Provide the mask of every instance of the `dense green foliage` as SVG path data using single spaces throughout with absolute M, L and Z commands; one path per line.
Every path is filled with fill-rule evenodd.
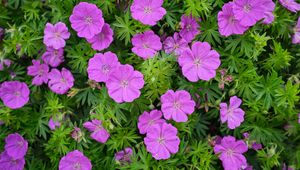
M 206 170 L 221 169 L 222 165 L 214 153 L 210 142 L 216 134 L 222 136 L 231 135 L 242 139 L 242 132 L 250 132 L 250 140 L 263 144 L 263 149 L 259 151 L 250 150 L 246 153 L 247 161 L 257 169 L 280 169 L 284 163 L 300 170 L 300 124 L 298 124 L 300 81 L 300 46 L 291 44 L 291 36 L 299 15 L 289 12 L 277 3 L 275 11 L 275 21 L 270 25 L 257 24 L 242 35 L 223 37 L 218 33 L 217 14 L 226 0 L 164 0 L 164 7 L 167 11 L 166 16 L 154 27 L 145 26 L 132 19 L 129 8 L 131 2 L 127 0 L 86 0 L 95 4 L 102 10 L 105 21 L 111 25 L 114 31 L 114 42 L 106 51 L 111 51 L 117 54 L 122 64 L 128 63 L 132 65 L 144 75 L 145 84 L 141 97 L 131 103 L 117 104 L 108 95 L 105 85 L 89 81 L 87 75 L 87 61 L 96 53 L 84 39 L 79 39 L 70 26 L 69 17 L 73 8 L 80 0 L 46 0 L 45 2 L 36 0 L 2 0 L 0 3 L 0 26 L 5 29 L 4 39 L 0 43 L 0 58 L 12 59 L 13 63 L 11 67 L 0 72 L 0 82 L 8 80 L 21 80 L 30 85 L 32 78 L 26 74 L 26 67 L 31 64 L 31 60 L 40 58 L 45 50 L 43 42 L 43 33 L 44 27 L 47 22 L 55 23 L 59 21 L 65 22 L 71 32 L 71 37 L 67 42 L 65 50 L 65 61 L 63 66 L 71 70 L 75 78 L 75 85 L 67 95 L 57 95 L 50 91 L 46 85 L 40 86 L 30 86 L 31 93 L 29 105 L 17 110 L 11 110 L 0 103 L 0 119 L 6 123 L 0 127 L 0 151 L 4 145 L 4 139 L 9 133 L 20 132 L 29 142 L 29 150 L 26 156 L 26 170 L 42 170 L 57 169 L 60 158 L 70 151 L 77 149 L 82 150 L 87 157 L 91 159 L 94 169 L 197 169 Z M 162 36 L 171 35 L 179 30 L 180 16 L 185 13 L 194 15 L 201 18 L 201 32 L 195 40 L 208 42 L 220 53 L 222 63 L 219 69 L 227 69 L 226 75 L 233 76 L 233 81 L 225 83 L 224 90 L 218 87 L 225 82 L 219 71 L 215 78 L 209 82 L 201 81 L 193 84 L 184 78 L 174 55 L 168 55 L 161 51 L 154 59 L 142 60 L 131 52 L 131 39 L 134 34 L 150 29 Z M 138 116 L 144 111 L 148 111 L 154 108 L 160 109 L 160 96 L 169 89 L 183 89 L 188 90 L 199 106 L 186 123 L 171 123 L 177 127 L 181 141 L 179 152 L 166 161 L 155 161 L 147 151 L 143 142 L 143 136 L 138 133 L 137 124 Z M 219 108 L 219 103 L 228 101 L 229 97 L 235 95 L 243 99 L 242 107 L 245 112 L 245 120 L 240 127 L 230 131 L 226 125 L 220 123 Z M 111 136 L 106 144 L 100 144 L 90 138 L 88 132 L 82 127 L 82 123 L 93 118 L 101 119 Z M 130 145 L 134 150 L 131 164 L 121 165 L 114 160 L 114 153 Z M 63 125 L 52 132 L 48 127 L 48 119 L 57 115 L 60 120 L 64 116 Z M 81 128 L 83 133 L 80 142 L 75 141 L 70 135 L 75 126 Z

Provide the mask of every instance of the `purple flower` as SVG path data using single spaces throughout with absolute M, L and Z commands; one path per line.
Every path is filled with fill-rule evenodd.
M 84 123 L 83 125 L 88 131 L 92 132 L 90 136 L 92 138 L 98 142 L 103 143 L 105 143 L 108 139 L 110 136 L 110 135 L 107 131 L 102 125 L 102 121 L 94 119 L 90 123 L 89 121 Z
M 290 11 L 295 13 L 299 11 L 300 9 L 300 4 L 298 3 L 294 0 L 279 0 L 279 3 L 284 7 Z
M 298 122 L 300 125 L 300 112 L 298 115 Z
M 211 45 L 206 42 L 195 42 L 192 46 L 192 50 L 188 49 L 186 50 L 179 56 L 178 61 L 180 66 L 181 66 L 183 74 L 189 81 L 196 82 L 201 79 L 202 80 L 208 81 L 216 76 L 216 69 L 220 66 L 221 62 L 220 60 L 220 56 L 217 51 L 213 50 L 211 50 Z
M 25 161 L 24 157 L 23 157 L 19 159 L 15 159 L 8 155 L 6 151 L 5 151 L 1 153 L 0 158 L 0 169 L 3 170 L 22 170 L 24 169 Z
M 70 38 L 70 34 L 67 27 L 64 23 L 60 22 L 59 22 L 54 25 L 50 24 L 52 23 L 47 23 L 45 28 L 44 31 L 44 41 L 43 39 L 44 44 L 48 47 L 51 47 L 55 49 L 59 49 L 65 47 L 66 42 L 64 41 Z
M 42 56 L 42 58 L 43 62 L 51 66 L 51 67 L 55 67 L 59 66 L 62 62 L 64 62 L 63 50 L 62 48 L 57 50 L 53 48 L 49 47 L 47 47 L 46 51 Z
M 22 107 L 29 101 L 29 97 L 30 91 L 26 83 L 21 82 L 17 81 L 5 81 L 7 82 L 2 83 L 0 87 L 0 97 L 4 104 L 6 106 L 12 109 L 17 109 Z
M 180 36 L 188 42 L 190 42 L 201 32 L 198 29 L 200 28 L 199 23 L 198 25 L 197 20 L 195 17 L 194 19 L 192 15 L 188 16 L 184 15 L 181 18 L 181 23 L 180 21 L 181 28 L 180 33 L 179 31 Z
M 72 28 L 76 31 L 79 37 L 83 37 L 89 39 L 93 37 L 97 34 L 100 33 L 104 24 L 104 20 L 102 16 L 102 11 L 94 4 L 89 3 L 85 2 L 81 2 L 73 8 L 73 11 L 71 17 L 70 15 L 70 20 Z
M 215 155 L 216 154 L 220 154 L 219 157 L 219 158 L 222 162 L 223 168 L 226 170 L 239 170 L 243 167 L 246 167 L 247 165 L 247 161 L 243 154 L 245 152 L 248 150 L 247 145 L 243 140 L 241 140 L 235 141 L 237 140 L 233 137 L 231 136 L 227 136 L 222 139 L 221 144 L 216 145 L 214 148 Z
M 135 71 L 133 67 L 131 65 L 125 64 L 127 65 L 122 65 L 120 66 L 112 72 L 109 78 L 106 83 L 107 89 L 108 87 L 108 92 L 109 96 L 117 102 L 119 103 L 126 102 L 131 102 L 140 96 L 141 92 L 139 90 L 143 88 L 144 84 L 143 73 L 142 75 L 139 71 Z
M 51 130 L 55 130 L 56 127 L 60 127 L 61 124 L 60 123 L 57 119 L 56 121 L 54 120 L 53 120 L 52 116 L 49 120 L 48 125 Z
M 0 126 L 4 124 L 5 124 L 5 122 L 1 120 L 0 121 Z
M 262 0 L 236 0 L 232 3 L 234 3 L 233 8 L 233 12 L 236 19 L 240 21 L 240 25 L 241 24 L 245 26 L 252 26 L 256 24 L 256 22 L 264 18 L 265 8 L 265 7 Z
M 177 56 L 181 54 L 187 47 L 188 49 L 188 42 L 184 39 L 177 33 L 174 33 L 173 37 L 167 37 L 166 39 L 163 43 L 165 52 L 168 54 L 172 53 L 174 52 Z
M 116 160 L 121 162 L 122 163 L 131 162 L 131 157 L 133 153 L 132 149 L 129 147 L 125 148 L 124 150 L 120 151 L 115 154 L 115 158 Z
M 113 39 L 113 30 L 111 29 L 109 24 L 105 23 L 100 33 L 97 34 L 91 38 L 86 40 L 91 44 L 92 44 L 92 48 L 95 50 L 101 51 L 102 50 L 108 48 L 111 43 L 112 43 Z
M 69 152 L 66 156 L 62 157 L 59 163 L 59 170 L 90 170 L 92 169 L 92 165 L 90 160 L 81 152 L 77 150 L 76 150 Z
M 240 108 L 239 108 L 242 102 L 242 100 L 236 96 L 234 96 L 230 98 L 230 103 L 228 108 L 228 105 L 225 103 L 220 103 L 220 112 L 221 122 L 224 123 L 227 121 L 228 128 L 231 129 L 235 129 L 235 128 L 240 126 L 240 125 L 244 120 L 244 116 L 245 112 Z
M 233 2 L 229 2 L 229 3 L 224 4 L 221 11 L 218 14 L 218 26 L 220 34 L 227 37 L 233 34 L 244 34 L 244 32 L 250 27 L 244 26 L 242 25 L 239 20 L 236 19 L 233 12 L 233 8 L 234 4 Z
M 28 67 L 27 68 L 27 74 L 34 77 L 32 81 L 32 84 L 38 86 L 43 84 L 43 83 L 47 84 L 48 80 L 48 75 L 49 69 L 48 65 L 44 64 L 41 64 L 39 60 L 32 60 L 32 65 Z
M 265 9 L 264 15 L 264 19 L 262 23 L 265 24 L 271 24 L 274 20 L 275 17 L 274 16 L 273 12 L 275 8 L 275 3 L 271 0 L 263 0 L 263 5 Z
M 64 68 L 63 67 L 61 73 L 60 71 L 56 69 L 52 69 L 50 73 L 48 75 L 49 80 L 48 85 L 51 90 L 52 91 L 58 94 L 65 94 L 69 89 L 73 87 L 74 83 L 74 78 L 71 72 L 68 70 Z
M 252 149 L 257 150 L 255 151 L 260 150 L 262 149 L 262 144 L 261 144 L 254 142 L 252 144 Z
M 22 136 L 17 133 L 13 133 L 15 134 L 9 134 L 5 139 L 6 144 L 5 145 L 5 150 L 9 156 L 13 158 L 14 159 L 20 159 L 24 157 L 25 156 L 28 149 L 28 143 Z
M 149 129 L 156 124 L 160 123 L 164 123 L 165 121 L 165 120 L 160 118 L 162 118 L 162 112 L 158 110 L 153 110 L 149 113 L 145 111 L 142 115 L 139 116 L 138 123 L 138 127 L 140 134 L 146 134 Z
M 175 92 L 172 90 L 168 90 L 166 93 L 161 96 L 161 104 L 162 102 L 161 108 L 164 115 L 164 118 L 168 120 L 172 119 L 177 122 L 186 122 L 188 119 L 188 115 L 192 114 L 194 111 L 196 103 L 192 100 L 191 96 L 187 91 L 183 90 L 179 90 Z
M 97 82 L 107 82 L 108 79 L 112 71 L 120 66 L 120 61 L 119 63 L 118 58 L 115 53 L 109 52 L 103 53 L 105 54 L 99 53 L 95 54 L 94 57 L 89 60 L 87 70 L 89 79 L 93 80 Z
M 246 139 L 247 139 L 251 136 L 250 135 L 248 132 L 244 132 L 246 133 L 243 133 L 243 137 Z
M 11 63 L 12 63 L 10 59 L 0 59 L 0 70 L 1 72 L 4 68 L 5 65 L 7 68 L 10 67 Z
M 292 39 L 292 43 L 295 44 L 300 44 L 300 17 L 299 17 L 296 25 L 294 29 L 294 34 Z
M 156 25 L 157 21 L 161 20 L 166 13 L 166 10 L 162 7 L 163 1 L 164 0 L 134 0 L 130 8 L 132 15 L 132 17 L 136 20 L 137 20 L 146 25 L 150 25 L 152 26 Z
M 170 158 L 170 154 L 174 154 L 178 152 L 180 141 L 180 140 L 177 135 L 177 129 L 173 126 L 171 124 L 163 123 L 159 123 L 161 124 L 156 124 L 147 132 L 147 136 L 144 138 L 144 142 L 148 151 L 149 151 L 156 160 L 166 159 Z
M 152 30 L 149 30 L 143 33 L 134 35 L 132 39 L 133 49 L 132 47 L 132 52 L 134 53 L 145 60 L 146 59 L 154 57 L 157 53 L 158 51 L 162 49 L 162 44 L 160 41 L 160 37 L 155 34 Z

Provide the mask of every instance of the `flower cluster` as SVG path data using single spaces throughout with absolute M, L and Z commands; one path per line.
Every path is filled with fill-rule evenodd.
M 182 15 L 180 24 L 181 28 L 180 32 L 179 33 L 175 32 L 174 35 L 166 38 L 163 43 L 164 47 L 164 51 L 168 54 L 174 53 L 176 56 L 180 56 L 184 51 L 189 49 L 189 47 L 188 43 L 191 43 L 192 41 L 200 32 L 199 30 L 200 26 L 198 23 L 198 20 L 200 19 L 194 18 L 191 14 L 190 16 Z
M 113 40 L 113 30 L 111 29 L 109 24 L 105 23 L 104 19 L 102 16 L 102 11 L 94 4 L 89 3 L 85 2 L 81 2 L 73 8 L 73 10 L 72 14 L 69 19 L 70 19 L 71 25 L 73 29 L 77 32 L 78 37 L 85 38 L 91 45 L 94 50 L 98 50 L 100 51 L 109 47 Z
M 163 95 L 161 97 L 162 107 L 161 105 L 162 112 L 158 110 L 153 110 L 149 113 L 145 111 L 142 115 L 139 116 L 138 122 L 138 126 L 140 134 L 146 134 L 144 141 L 148 151 L 151 153 L 154 158 L 158 160 L 163 159 L 167 159 L 173 154 L 177 153 L 180 141 L 177 135 L 177 129 L 173 126 L 161 118 L 164 113 L 164 118 L 168 120 L 172 119 L 177 122 L 187 122 L 187 115 L 185 114 L 190 114 L 194 112 L 195 102 L 192 100 L 190 95 L 187 91 L 181 90 L 174 92 L 173 90 L 169 90 Z
M 121 65 L 117 57 L 113 52 L 107 52 L 103 54 L 99 53 L 94 55 L 94 57 L 89 60 L 87 72 L 88 72 L 89 79 L 94 80 L 97 82 L 105 82 L 108 90 L 109 96 L 117 102 L 119 103 L 126 102 L 131 102 L 140 96 L 140 89 L 144 87 L 144 82 L 143 75 L 139 71 L 135 71 L 133 67 L 127 64 L 125 65 Z
M 24 168 L 25 162 L 25 156 L 27 152 L 28 148 L 28 143 L 20 134 L 16 133 L 8 135 L 5 139 L 5 149 L 0 155 L 0 165 L 1 169 L 21 170 Z
M 42 85 L 43 83 L 48 84 L 49 88 L 54 92 L 58 94 L 65 94 L 69 89 L 73 87 L 74 83 L 74 78 L 71 72 L 67 68 L 62 68 L 61 71 L 56 68 L 64 61 L 63 53 L 63 49 L 67 43 L 64 41 L 71 37 L 67 27 L 63 22 L 59 22 L 54 25 L 47 23 L 44 30 L 44 43 L 47 47 L 46 52 L 42 55 L 42 59 L 44 63 L 41 64 L 41 60 L 32 60 L 32 65 L 27 68 L 27 74 L 33 77 L 32 84 L 38 86 Z M 50 67 L 54 67 L 50 70 Z
M 275 3 L 271 0 L 235 0 L 235 1 L 224 4 L 221 11 L 218 14 L 218 22 L 219 30 L 220 34 L 227 37 L 228 36 L 235 34 L 244 34 L 244 32 L 248 30 L 251 26 L 255 25 L 258 21 L 263 20 L 262 22 L 265 24 L 269 24 L 273 22 L 274 18 L 273 12 L 275 8 Z

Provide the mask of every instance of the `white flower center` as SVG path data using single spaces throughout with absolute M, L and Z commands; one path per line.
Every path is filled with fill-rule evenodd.
M 121 83 L 121 87 L 123 88 L 127 88 L 129 83 L 127 80 L 122 80 Z
M 55 32 L 54 35 L 56 39 L 60 38 L 61 35 L 60 32 Z
M 88 16 L 85 18 L 85 23 L 89 25 L 93 23 L 92 17 Z
M 16 91 L 14 94 L 16 95 L 14 96 L 20 96 L 21 95 L 20 91 Z
M 199 60 L 198 58 L 194 60 L 194 66 L 195 64 L 198 68 L 201 64 L 200 58 Z
M 144 9 L 144 13 L 147 14 L 151 14 L 152 12 L 152 8 L 150 7 L 145 7 Z
M 177 110 L 181 108 L 181 104 L 179 102 L 175 101 L 173 104 L 173 108 L 177 109 Z
M 76 170 L 81 170 L 81 164 L 78 162 L 74 164 L 73 169 Z
M 247 4 L 243 7 L 244 11 L 244 12 L 249 13 L 250 12 L 252 8 L 250 4 Z
M 163 137 L 159 137 L 157 140 L 158 143 L 163 145 L 165 143 L 165 139 Z
M 186 28 L 188 30 L 186 31 L 191 31 L 192 27 L 191 23 L 190 25 L 189 23 Z
M 105 64 L 102 66 L 102 72 L 107 74 L 110 70 L 110 66 Z

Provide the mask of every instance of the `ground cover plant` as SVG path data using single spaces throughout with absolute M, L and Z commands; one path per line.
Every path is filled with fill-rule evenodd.
M 57 169 L 61 170 L 162 169 L 192 169 L 211 170 L 215 169 L 236 170 L 269 170 L 273 169 L 292 170 L 300 169 L 300 106 L 299 102 L 300 82 L 300 21 L 299 17 L 300 3 L 293 0 L 108 0 L 0 0 L 0 170 L 42 170 Z

